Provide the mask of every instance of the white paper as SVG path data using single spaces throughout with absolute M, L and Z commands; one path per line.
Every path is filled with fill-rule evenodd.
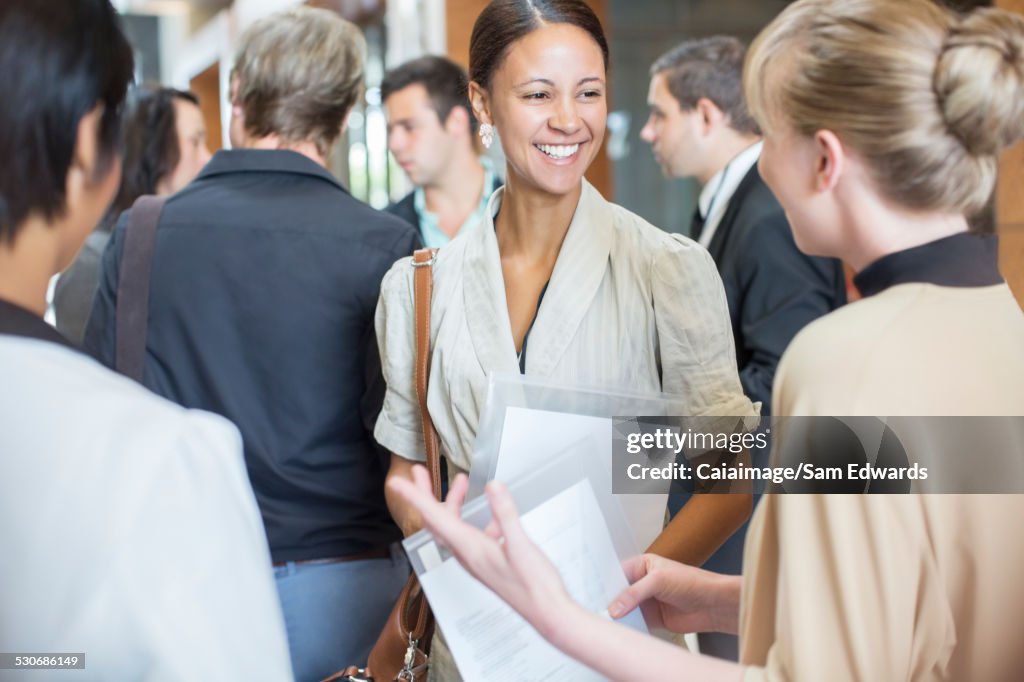
M 599 445 L 598 450 L 589 454 L 599 459 L 610 473 L 612 469 L 613 419 L 515 407 L 509 407 L 506 411 L 495 476 L 496 480 L 508 482 L 535 470 L 567 450 L 574 443 L 586 438 Z M 620 495 L 618 499 L 641 550 L 646 549 L 663 530 L 668 494 Z M 597 494 L 612 494 L 608 489 Z
M 452 557 L 421 575 L 420 580 L 463 679 L 472 681 L 521 682 L 556 680 L 563 682 L 588 682 L 602 680 L 601 676 L 558 651 L 497 596 L 469 575 Z M 610 619 L 605 608 L 628 584 L 589 480 L 584 479 L 521 516 L 524 530 L 558 568 L 571 596 L 589 610 Z M 647 630 L 637 609 L 619 622 L 643 632 Z

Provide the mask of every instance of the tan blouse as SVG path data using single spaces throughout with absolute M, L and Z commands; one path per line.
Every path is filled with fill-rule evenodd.
M 1024 516 L 1024 495 L 768 495 L 763 498 L 748 532 L 740 622 L 741 662 L 748 666 L 746 680 L 846 681 L 942 680 L 998 682 L 1024 679 L 1024 537 L 1019 526 Z M 956 288 L 914 283 L 899 285 L 831 314 L 805 328 L 786 351 L 776 376 L 774 414 L 871 416 L 1024 415 L 1024 316 L 1006 286 Z

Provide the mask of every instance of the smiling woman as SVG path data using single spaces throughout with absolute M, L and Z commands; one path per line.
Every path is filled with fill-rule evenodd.
M 723 287 L 708 253 L 685 237 L 668 234 L 604 199 L 583 177 L 604 141 L 607 113 L 607 44 L 598 19 L 582 0 L 495 0 L 484 9 L 473 28 L 470 50 L 470 102 L 477 118 L 500 136 L 507 160 L 507 184 L 492 195 L 482 228 L 462 234 L 438 252 L 434 268 L 430 376 L 427 404 L 451 472 L 468 471 L 489 373 L 516 371 L 557 382 L 664 392 L 679 396 L 679 414 L 756 416 L 758 410 L 741 391 Z M 408 259 L 397 262 L 383 282 L 376 322 L 387 391 L 374 436 L 393 453 L 389 477 L 409 477 L 413 462 L 425 459 L 413 374 L 414 351 L 413 270 Z M 700 565 L 750 513 L 749 495 L 696 495 L 652 546 L 653 551 Z M 394 495 L 388 499 L 392 514 L 407 533 L 419 528 L 418 516 Z M 432 659 L 434 679 L 458 679 L 442 647 L 436 647 Z

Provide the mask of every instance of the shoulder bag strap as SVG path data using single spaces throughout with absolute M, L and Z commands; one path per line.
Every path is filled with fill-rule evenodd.
M 126 228 L 117 288 L 115 335 L 115 371 L 142 383 L 146 344 L 151 267 L 157 229 L 165 198 L 153 196 L 141 196 L 135 202 L 129 215 L 129 222 Z
M 427 392 L 430 364 L 430 325 L 432 286 L 432 268 L 435 256 L 436 249 L 419 249 L 413 255 L 414 279 L 416 359 L 415 366 L 415 381 L 427 457 L 427 467 L 431 475 L 433 492 L 436 498 L 441 499 L 441 486 L 439 440 L 427 407 Z
M 441 500 L 441 485 L 439 439 L 427 407 L 427 392 L 430 364 L 430 317 L 432 290 L 432 268 L 436 254 L 436 249 L 421 249 L 414 252 L 412 264 L 414 268 L 414 300 L 416 357 L 415 368 L 415 381 L 427 457 L 427 467 L 430 472 L 434 497 Z M 432 615 L 421 591 L 417 590 L 416 623 L 412 631 L 412 639 L 421 639 L 426 633 L 432 619 Z

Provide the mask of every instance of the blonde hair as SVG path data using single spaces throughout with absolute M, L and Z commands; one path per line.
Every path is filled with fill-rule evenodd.
M 358 27 L 328 10 L 300 7 L 263 18 L 247 29 L 241 39 L 231 76 L 238 83 L 233 103 L 244 110 L 246 132 L 258 137 L 277 135 L 285 142 L 313 142 L 324 157 L 339 135 L 345 118 L 363 91 L 365 41 Z
M 799 134 L 810 136 L 823 129 L 831 130 L 867 162 L 879 191 L 898 204 L 912 209 L 954 211 L 972 216 L 984 207 L 994 188 L 999 151 L 1024 136 L 1024 18 L 1000 10 L 984 9 L 959 17 L 930 0 L 799 0 L 781 13 L 758 37 L 749 50 L 743 81 L 749 108 L 764 129 L 780 123 Z

